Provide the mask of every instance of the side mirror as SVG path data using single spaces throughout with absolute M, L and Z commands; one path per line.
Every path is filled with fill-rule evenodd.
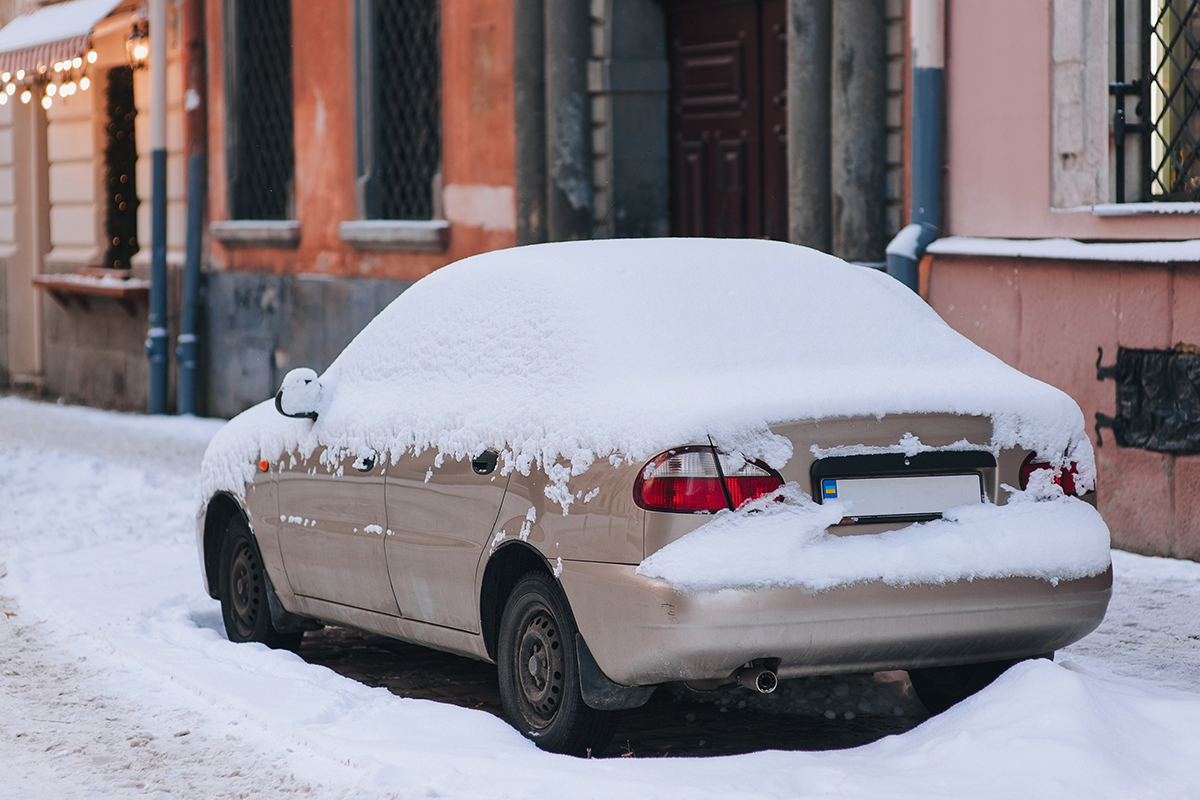
M 275 396 L 275 407 L 280 414 L 293 418 L 305 418 L 316 420 L 318 416 L 317 408 L 321 398 L 321 384 L 315 371 L 309 368 L 297 368 L 288 372 Z

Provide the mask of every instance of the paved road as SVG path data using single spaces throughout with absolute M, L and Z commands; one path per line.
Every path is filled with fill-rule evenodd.
M 881 684 L 868 676 L 848 678 L 822 678 L 783 682 L 777 696 L 761 697 L 739 688 L 699 696 L 681 687 L 662 686 L 644 707 L 626 712 L 612 742 L 599 757 L 638 757 L 720 755 L 767 750 L 826 750 L 851 748 L 912 729 L 926 718 L 917 701 L 893 682 Z M 306 635 L 298 654 L 310 663 L 323 665 L 345 676 L 372 686 L 383 686 L 399 696 L 426 699 L 481 709 L 503 717 L 495 666 L 349 629 L 329 627 Z M 865 713 L 860 709 L 873 707 L 876 713 Z

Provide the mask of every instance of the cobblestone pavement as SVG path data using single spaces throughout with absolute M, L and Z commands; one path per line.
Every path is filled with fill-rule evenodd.
M 905 714 L 837 714 L 833 720 L 814 713 L 770 713 L 755 707 L 758 699 L 739 689 L 721 697 L 695 695 L 680 687 L 661 687 L 643 708 L 626 711 L 613 741 L 598 757 L 637 757 L 725 755 L 765 750 L 830 750 L 854 747 L 912 729 L 926 718 L 920 710 L 896 708 Z M 298 654 L 310 663 L 323 665 L 342 675 L 371 686 L 384 686 L 398 696 L 431 700 L 484 710 L 503 718 L 495 666 L 350 629 L 331 626 L 306 635 Z M 823 677 L 831 693 L 853 703 L 854 692 L 845 682 Z M 789 682 L 781 682 L 780 695 L 786 695 Z M 752 701 L 738 700 L 738 692 Z

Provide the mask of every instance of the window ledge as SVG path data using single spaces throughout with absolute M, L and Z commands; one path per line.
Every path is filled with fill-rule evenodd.
M 300 241 L 300 229 L 299 222 L 295 220 L 225 220 L 212 222 L 209 227 L 212 237 L 227 247 L 249 247 L 296 248 Z
M 359 250 L 420 252 L 435 253 L 444 252 L 448 245 L 450 223 L 446 220 L 357 220 L 340 222 L 339 227 L 339 239 Z
M 931 243 L 926 252 L 936 255 L 947 255 L 1085 261 L 1142 263 L 1159 263 L 1200 262 L 1200 240 L 1127 242 L 1109 242 L 1087 243 L 1066 239 L 1023 240 L 957 236 L 950 236 Z
M 1193 215 L 1200 214 L 1200 203 L 1194 202 L 1176 202 L 1140 203 L 1117 203 L 1099 204 L 1091 206 L 1091 215 L 1101 217 L 1114 217 L 1152 215 Z

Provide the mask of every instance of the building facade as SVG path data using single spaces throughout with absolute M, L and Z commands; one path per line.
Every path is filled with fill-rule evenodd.
M 945 237 L 932 244 L 923 264 L 923 295 L 952 326 L 1018 369 L 1066 390 L 1081 405 L 1096 446 L 1099 506 L 1119 546 L 1151 554 L 1200 558 L 1200 418 L 1195 393 L 1200 374 L 1195 346 L 1200 343 L 1200 119 L 1196 98 L 1200 95 L 1200 12 L 1194 4 L 1167 0 L 1023 0 L 1003 4 L 952 1 L 946 4 L 946 104 Z

